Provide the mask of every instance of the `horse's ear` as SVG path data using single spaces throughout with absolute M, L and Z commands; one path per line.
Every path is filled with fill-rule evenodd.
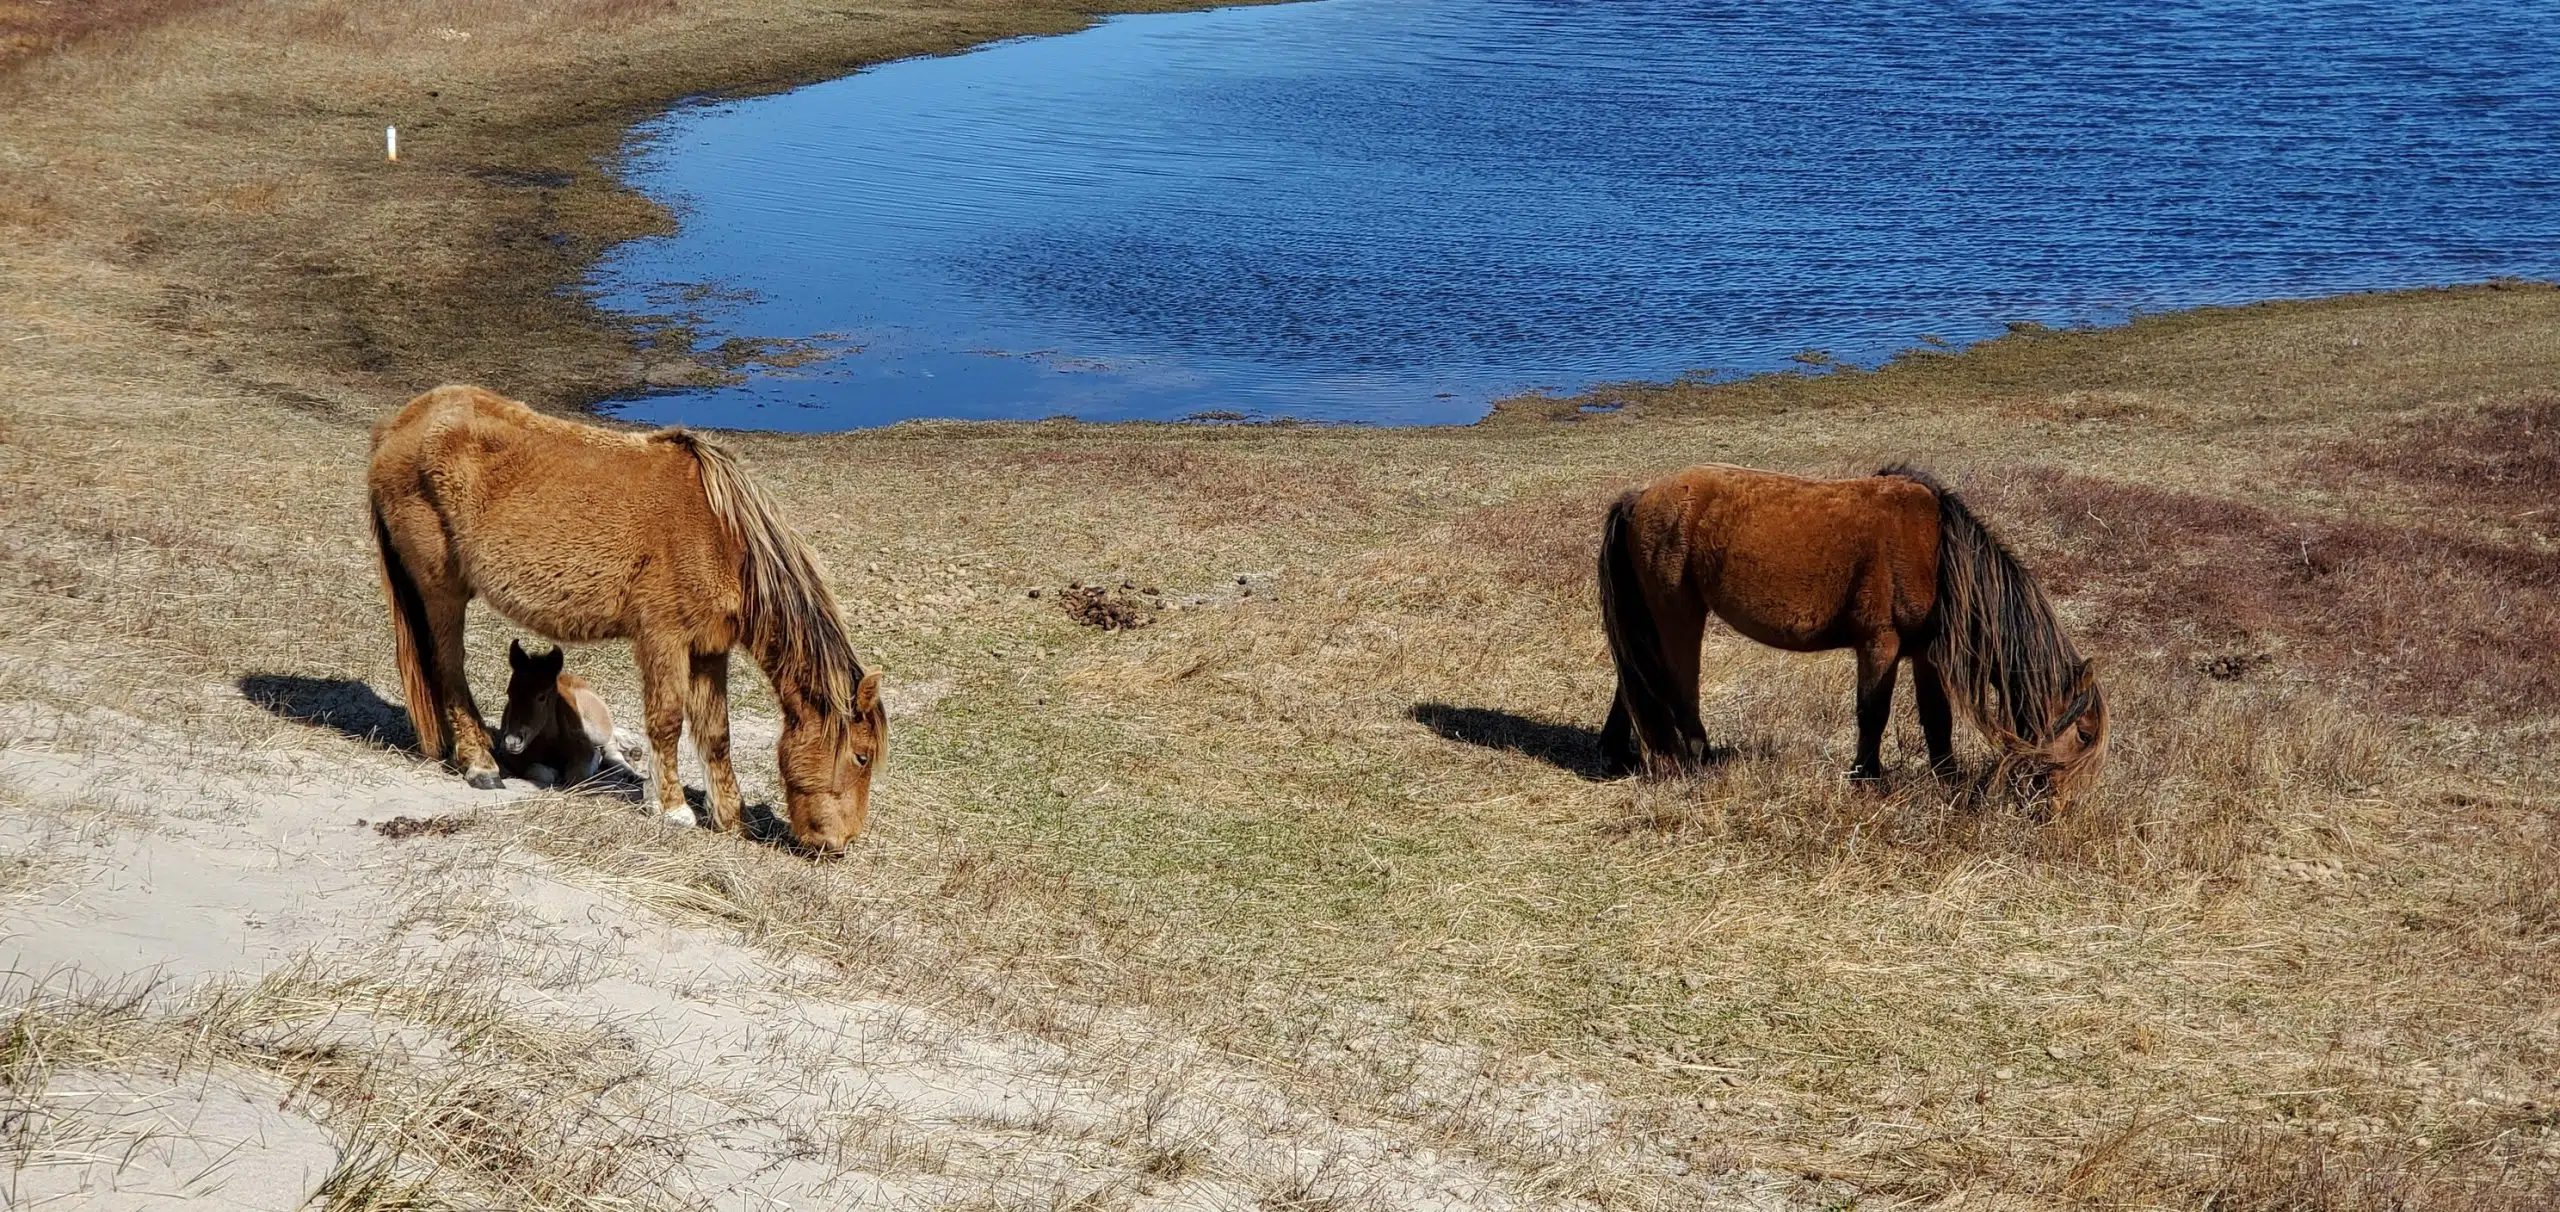
M 520 641 L 511 639 L 508 654 L 511 669 L 522 669 L 530 663 L 530 658 L 521 645 Z
M 2096 685 L 2097 659 L 2093 657 L 2080 660 L 2074 670 L 2073 683 L 2075 690 L 2084 690 Z
M 853 707 L 855 715 L 867 718 L 879 709 L 879 692 L 880 676 L 877 671 L 864 673 L 856 688 Z
M 557 677 L 565 667 L 565 650 L 555 645 L 541 656 L 533 658 L 530 663 L 539 676 Z

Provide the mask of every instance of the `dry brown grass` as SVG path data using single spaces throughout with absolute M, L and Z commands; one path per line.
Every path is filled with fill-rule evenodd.
M 812 960 L 849 981 L 1068 1040 L 1129 1014 L 1249 1060 L 1308 1101 L 1612 1207 L 1695 1206 L 1743 1169 L 1830 1176 L 1796 1193 L 2043 1207 L 2524 1207 L 2551 1200 L 2560 1165 L 2560 972 L 2553 801 L 2555 566 L 2541 507 L 2560 345 L 2560 290 L 2514 285 L 2167 315 L 2100 332 L 2022 332 L 1960 355 L 1916 354 L 1881 370 L 1610 389 L 1617 413 L 1533 400 L 1469 430 L 916 425 L 835 437 L 734 440 L 828 560 L 868 658 L 940 700 L 899 722 L 872 837 L 839 863 L 650 826 L 609 805 L 561 806 L 515 841 L 630 898 Z M 1081 20 L 1066 8 L 894 5 L 860 22 L 794 3 L 357 6 L 254 0 L 28 62 L 0 84 L 0 371 L 0 701 L 122 711 L 211 737 L 244 731 L 226 688 L 285 705 L 253 743 L 325 752 L 397 715 L 363 687 L 394 687 L 359 507 L 364 425 L 423 384 L 468 377 L 557 407 L 632 383 L 647 370 L 623 333 L 551 291 L 606 242 L 660 221 L 594 167 L 627 117 L 678 92 L 802 79 L 856 61 Z M 1697 460 L 1843 474 L 1904 457 L 1945 468 L 2051 586 L 2106 673 L 2119 739 L 2101 791 L 2052 820 L 1926 778 L 1906 719 L 1888 792 L 1848 787 L 1848 667 L 1713 638 L 1706 720 L 1729 759 L 1690 784 L 1597 783 L 1586 759 L 1610 686 L 1587 578 L 1599 506 L 1627 482 Z M 395 1163 L 543 1172 L 571 1137 L 438 1136 L 418 1128 Z M 1127 582 L 1197 606 L 1106 634 L 1027 589 Z M 1313 1159 L 1262 1195 L 1361 1200 L 1358 1167 Z M 572 659 L 620 704 L 636 701 L 628 661 L 603 647 Z M 646 1162 L 628 1168 L 526 1177 L 612 1193 Z M 482 615 L 472 649 L 493 680 L 508 632 Z M 416 158 L 388 171 L 371 140 L 398 119 Z M 741 742 L 752 794 L 770 762 Z M 524 1078 L 570 1098 L 576 1075 Z
M 17 62 L 96 38 L 132 33 L 186 11 L 204 6 L 208 0 L 10 0 L 0 4 L 0 72 L 4 72 Z
M 149 984 L 101 987 L 12 976 L 0 1036 L 0 1150 L 14 1173 L 79 1153 L 53 1103 L 90 1073 L 130 1074 L 174 1082 L 194 1074 L 252 1074 L 283 1086 L 281 1109 L 317 1118 L 339 1134 L 341 1161 L 317 1188 L 321 1206 L 344 1212 L 386 1212 L 495 1202 L 497 1206 L 552 1209 L 618 1208 L 657 1191 L 672 1150 L 635 1128 L 648 1122 L 632 1085 L 648 1066 L 623 1039 L 585 1024 L 548 1024 L 499 998 L 496 982 L 470 965 L 386 961 L 374 969 L 291 966 L 252 983 L 210 985 L 176 996 Z

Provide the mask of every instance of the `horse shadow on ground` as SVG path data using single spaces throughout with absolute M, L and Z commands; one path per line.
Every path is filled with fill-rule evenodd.
M 759 801 L 747 801 L 740 806 L 740 832 L 747 840 L 774 846 L 782 850 L 806 853 L 806 849 L 792 833 L 786 819 L 774 805 Z M 635 782 L 627 786 L 592 781 L 577 790 L 583 793 L 615 795 L 654 813 L 654 804 L 647 795 L 644 782 Z M 708 796 L 704 789 L 688 785 L 685 789 L 686 801 L 696 826 L 707 829 L 712 828 Z
M 1410 707 L 1408 716 L 1445 739 L 1511 752 L 1539 760 L 1591 781 L 1605 781 L 1612 777 L 1603 766 L 1598 729 L 1537 719 L 1502 710 L 1423 701 Z
M 241 677 L 236 685 L 245 700 L 285 719 L 325 728 L 374 747 L 390 750 L 415 750 L 418 738 L 405 709 L 380 697 L 366 682 L 347 678 L 319 678 L 288 674 L 258 673 Z
M 332 731 L 370 746 L 394 752 L 415 752 L 418 737 L 404 707 L 384 699 L 364 681 L 348 678 L 322 678 L 291 674 L 257 673 L 241 677 L 236 685 L 245 700 L 279 717 Z M 646 779 L 633 767 L 618 760 L 611 767 L 581 786 L 564 790 L 643 803 L 646 799 Z M 751 839 L 793 849 L 797 844 L 783 816 L 771 804 L 752 802 L 743 806 L 742 831 Z M 686 799 L 699 824 L 709 821 L 707 796 L 701 788 L 687 786 Z

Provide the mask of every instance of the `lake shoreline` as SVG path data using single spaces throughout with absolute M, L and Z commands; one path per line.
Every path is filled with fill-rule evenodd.
M 632 420 L 817 431 L 917 419 L 1178 419 L 1203 410 L 1358 424 L 1468 423 L 1513 394 L 1577 395 L 1605 382 L 1871 366 L 1912 345 L 1970 346 L 2017 322 L 2103 326 L 2139 313 L 2555 273 L 2560 235 L 2539 219 L 2547 158 L 2475 112 L 2499 99 L 2541 114 L 2510 55 L 2443 82 L 2394 71 L 2340 74 L 2403 22 L 2354 22 L 2303 45 L 2298 24 L 2253 18 L 2187 59 L 2155 56 L 2130 77 L 2115 58 L 2142 23 L 2056 14 L 2014 22 L 1895 18 L 1808 45 L 1780 9 L 1733 17 L 1653 3 L 1579 15 L 1523 0 L 1338 1 L 1118 19 L 1096 28 L 892 64 L 768 97 L 678 108 L 634 132 L 624 179 L 685 215 L 673 232 L 616 246 L 588 281 L 612 307 L 687 323 L 702 369 L 666 364 L 660 387 L 779 361 L 770 371 L 612 407 Z M 2215 82 L 2279 71 L 2297 57 L 2298 87 L 2233 97 Z M 2278 160 L 2243 152 L 2251 132 L 2285 132 Z M 2478 106 L 2448 99 L 2476 83 Z
M 463 59 L 315 43 L 296 56 L 242 62 L 189 85 L 248 83 L 278 92 L 268 108 L 336 110 L 328 131 L 274 124 L 262 112 L 186 117 L 190 136 L 144 139 L 129 158 L 77 174 L 0 176 L 22 190 L 16 229 L 75 258 L 105 256 L 142 281 L 95 293 L 97 304 L 146 313 L 156 297 L 189 301 L 153 324 L 176 331 L 190 377 L 245 386 L 283 400 L 396 400 L 441 381 L 482 382 L 546 408 L 585 415 L 664 387 L 715 381 L 797 353 L 794 341 L 741 338 L 708 355 L 649 347 L 690 336 L 599 305 L 585 283 L 617 243 L 670 229 L 677 217 L 616 175 L 631 130 L 691 100 L 774 94 L 905 58 L 962 53 L 1000 40 L 1071 33 L 1110 15 L 1201 10 L 1211 5 L 1135 0 L 1103 9 L 1039 4 L 893 11 L 858 29 L 804 5 L 758 1 L 742 7 L 761 22 L 755 35 L 672 9 L 645 23 L 553 37 L 584 58 L 544 74 L 513 72 L 499 59 L 474 76 Z M 158 27 L 102 35 L 0 73 L 0 106 L 18 110 L 87 92 L 117 92 L 167 44 L 224 33 L 222 16 L 191 12 Z M 1531 416 L 1587 415 L 1613 398 L 1641 397 L 1653 407 L 1704 396 L 1793 394 L 1801 382 L 1889 372 L 1879 368 L 1764 372 L 1733 380 L 1599 383 L 1583 391 L 1497 398 L 1475 427 Z M 83 145 L 118 144 L 117 124 L 151 130 L 177 123 L 176 106 L 101 96 L 91 105 L 65 104 L 10 136 L 22 163 L 61 165 Z M 444 52 L 473 47 L 468 31 L 427 27 L 408 32 Z M 403 131 L 403 162 L 382 164 L 380 128 L 397 124 Z M 2445 288 L 2335 295 L 2422 299 Z M 2191 309 L 2197 318 L 2241 312 L 2252 304 Z M 2300 308 L 2319 300 L 2278 299 L 2262 305 Z M 905 424 L 1026 424 L 936 419 Z M 352 106 L 324 100 L 350 91 L 364 99 Z
M 485 382 L 550 409 L 577 412 L 661 380 L 713 373 L 651 348 L 632 318 L 593 305 L 583 284 L 599 258 L 618 242 L 667 228 L 674 216 L 622 183 L 614 168 L 632 128 L 692 99 L 775 93 L 901 59 L 963 52 L 995 41 L 1076 31 L 1112 14 L 1208 8 L 1179 0 L 890 6 L 850 22 L 833 9 L 785 0 L 747 0 L 712 11 L 669 3 L 567 4 L 565 15 L 531 12 L 468 29 L 436 25 L 423 16 L 305 16 L 290 2 L 178 12 L 153 24 L 92 32 L 63 49 L 0 68 L 0 110 L 20 118 L 0 141 L 18 168 L 0 168 L 0 189 L 20 199 L 0 209 L 0 226 L 36 252 L 110 261 L 149 282 L 86 282 L 57 298 L 146 311 L 120 293 L 195 299 L 179 330 L 212 340 L 185 351 L 201 373 L 324 398 L 401 396 L 443 381 Z M 383 131 L 400 128 L 400 162 L 385 163 Z M 221 109 L 208 99 L 245 94 L 256 101 Z

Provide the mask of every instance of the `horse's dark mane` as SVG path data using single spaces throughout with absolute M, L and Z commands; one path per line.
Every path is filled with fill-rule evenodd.
M 1924 470 L 1897 463 L 1877 473 L 1911 480 L 1931 490 L 1939 504 L 1937 603 L 1926 655 L 1945 677 L 1948 691 L 1987 734 L 2040 746 L 2086 705 L 2071 703 L 2082 660 L 2060 626 L 2049 600 L 2004 545 L 1974 516 L 1959 495 Z
M 813 552 L 781 519 L 773 503 L 727 450 L 684 429 L 661 430 L 652 437 L 687 449 L 698 463 L 706 502 L 741 547 L 742 641 L 777 682 L 787 678 L 812 696 L 821 710 L 839 718 L 857 715 L 856 690 L 864 675 L 836 604 Z

